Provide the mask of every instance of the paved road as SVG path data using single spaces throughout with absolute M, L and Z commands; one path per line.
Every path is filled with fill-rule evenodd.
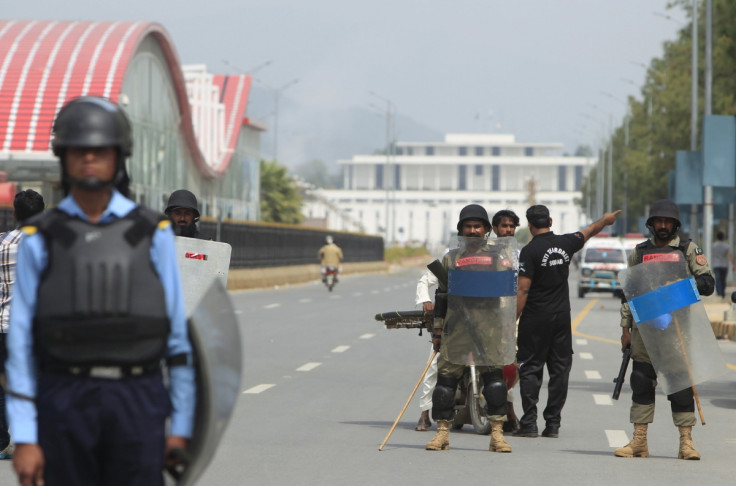
M 376 312 L 412 308 L 417 270 L 385 275 L 347 276 L 331 293 L 316 283 L 271 290 L 233 292 L 232 299 L 240 314 L 244 338 L 246 370 L 240 400 L 214 460 L 199 484 L 226 485 L 254 484 L 261 485 L 378 485 L 471 484 L 493 482 L 506 485 L 635 484 L 733 484 L 732 458 L 736 456 L 736 430 L 733 425 L 736 402 L 735 367 L 721 377 L 698 387 L 708 426 L 696 426 L 693 439 L 704 460 L 697 462 L 676 460 L 678 440 L 665 395 L 658 394 L 656 421 L 650 428 L 650 459 L 614 459 L 613 449 L 628 442 L 632 430 L 627 418 L 631 394 L 626 384 L 620 401 L 611 401 L 612 382 L 620 363 L 618 300 L 604 295 L 572 300 L 575 357 L 560 439 L 508 438 L 515 451 L 511 454 L 494 454 L 487 452 L 489 437 L 474 434 L 469 427 L 451 434 L 451 449 L 442 453 L 423 450 L 432 433 L 413 431 L 418 415 L 416 397 L 381 453 L 377 450 L 408 396 L 428 358 L 430 346 L 427 334 L 419 338 L 415 330 L 387 330 L 372 318 Z M 736 343 L 722 340 L 719 344 L 728 362 L 736 365 Z M 0 484 L 13 484 L 9 462 L 0 463 Z M 516 409 L 522 409 L 517 395 Z

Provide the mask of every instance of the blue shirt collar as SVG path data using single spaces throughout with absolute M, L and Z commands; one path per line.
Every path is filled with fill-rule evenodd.
M 113 189 L 112 196 L 108 205 L 104 211 L 99 222 L 102 223 L 109 222 L 123 217 L 135 208 L 134 202 L 124 197 L 117 189 Z M 70 193 L 59 203 L 58 208 L 70 215 L 85 221 L 89 221 L 89 219 L 74 199 Z

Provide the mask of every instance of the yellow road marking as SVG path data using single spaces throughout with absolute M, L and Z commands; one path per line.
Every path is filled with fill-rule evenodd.
M 593 299 L 586 306 L 574 319 L 571 324 L 572 334 L 579 337 L 583 337 L 594 340 L 614 344 L 620 345 L 620 341 L 613 340 L 593 335 L 581 333 L 577 331 L 577 327 L 581 324 L 583 320 L 597 303 L 599 299 Z M 736 365 L 728 363 L 727 364 L 728 369 L 736 370 Z

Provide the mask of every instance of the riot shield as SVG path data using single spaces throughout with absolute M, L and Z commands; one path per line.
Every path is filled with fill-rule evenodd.
M 636 327 L 640 333 L 663 390 L 668 395 L 714 378 L 727 370 L 725 361 L 716 342 L 714 334 L 694 280 L 689 274 L 684 259 L 675 261 L 671 258 L 657 258 L 630 268 L 619 273 L 623 290 L 629 304 Z
M 219 279 L 213 279 L 189 318 L 189 333 L 193 348 L 197 382 L 197 402 L 193 435 L 187 451 L 190 457 L 188 463 L 176 483 L 180 486 L 187 486 L 193 484 L 206 468 L 214 454 L 232 413 L 240 390 L 242 367 L 241 339 L 238 320 L 227 292 Z
M 227 287 L 227 279 L 232 247 L 226 243 L 203 240 L 185 237 L 176 237 L 175 241 L 187 316 L 191 314 L 214 279 L 219 279 L 225 288 Z
M 448 300 L 443 337 L 442 353 L 447 360 L 455 364 L 500 367 L 515 361 L 516 350 L 515 327 L 517 280 L 518 274 L 518 260 L 517 241 L 512 237 L 485 240 L 481 238 L 459 237 L 457 247 L 444 256 L 443 264 L 448 268 Z

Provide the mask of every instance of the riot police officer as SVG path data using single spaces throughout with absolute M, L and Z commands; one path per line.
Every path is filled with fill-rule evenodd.
M 58 112 L 53 129 L 53 152 L 59 158 L 65 197 L 57 206 L 29 222 L 18 252 L 16 285 L 9 337 L 7 366 L 9 422 L 17 444 L 13 462 L 21 484 L 67 485 L 72 484 L 163 484 L 163 468 L 168 451 L 185 448 L 192 432 L 195 388 L 180 280 L 169 220 L 126 199 L 129 180 L 124 161 L 131 153 L 132 144 L 129 121 L 119 106 L 104 98 L 82 97 L 69 102 Z M 163 358 L 169 363 L 169 392 L 165 389 L 161 368 Z M 165 431 L 167 417 L 171 418 L 168 438 Z
M 638 244 L 630 254 L 628 260 L 629 268 L 663 255 L 671 255 L 678 260 L 686 259 L 688 273 L 694 276 L 698 291 L 702 295 L 708 296 L 713 293 L 715 285 L 714 277 L 701 248 L 691 241 L 681 241 L 677 233 L 680 226 L 679 211 L 676 204 L 669 200 L 659 200 L 651 204 L 647 225 L 651 235 L 650 239 Z M 648 424 L 653 422 L 655 405 L 655 389 L 657 382 L 657 375 L 638 329 L 634 326 L 631 311 L 628 304 L 624 302 L 621 309 L 622 350 L 631 345 L 632 372 L 630 380 L 632 391 L 632 403 L 630 411 L 630 420 L 634 425 L 634 435 L 632 441 L 625 446 L 615 450 L 615 457 L 648 457 L 647 432 Z M 694 393 L 691 387 L 668 395 L 674 424 L 678 427 L 680 435 L 678 458 L 689 460 L 700 460 L 700 455 L 694 447 L 691 435 L 693 426 L 696 422 L 694 411 Z
M 192 192 L 184 189 L 173 191 L 170 196 L 164 213 L 172 220 L 174 231 L 177 236 L 205 239 L 201 235 L 197 225 L 200 218 L 200 214 L 196 197 Z
M 448 283 L 441 281 L 436 295 L 433 339 L 435 350 L 439 350 L 437 382 L 432 395 L 432 415 L 438 426 L 436 435 L 426 446 L 427 450 L 449 450 L 449 430 L 454 411 L 456 389 L 466 367 L 465 357 L 475 355 L 476 363 L 488 363 L 476 368 L 483 379 L 483 394 L 487 404 L 487 414 L 491 424 L 491 437 L 489 451 L 510 453 L 513 449 L 504 439 L 502 427 L 508 416 L 507 388 L 503 378 L 503 366 L 513 361 L 513 341 L 514 323 L 513 308 L 506 323 L 510 334 L 487 332 L 491 328 L 502 328 L 504 323 L 499 313 L 500 306 L 498 299 L 486 298 L 472 298 L 474 307 L 461 309 L 448 304 Z M 485 244 L 484 236 L 492 229 L 486 210 L 477 204 L 471 204 L 461 210 L 457 227 L 460 236 L 464 237 L 465 245 L 449 251 L 442 259 L 442 266 L 448 272 L 477 267 L 485 273 L 489 271 L 512 270 L 516 254 L 503 254 L 504 248 L 501 243 Z M 511 350 L 507 362 L 500 358 L 504 347 Z M 515 284 L 516 272 L 506 272 Z M 477 274 L 481 272 L 460 272 Z M 503 337 L 509 337 L 504 343 Z M 483 338 L 490 336 L 489 341 Z

